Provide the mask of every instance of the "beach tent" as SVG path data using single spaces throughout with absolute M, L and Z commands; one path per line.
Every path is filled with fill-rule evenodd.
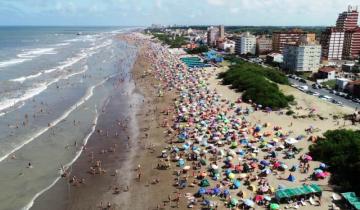
M 252 200 L 248 199 L 247 198 L 244 202 L 245 205 L 249 207 L 253 207 L 255 204 Z
M 203 179 L 200 183 L 201 188 L 202 187 L 206 187 L 210 186 L 210 184 L 208 180 L 207 179 Z
M 350 204 L 354 209 L 359 210 L 360 210 L 360 198 L 356 196 L 357 195 L 353 192 L 347 192 L 345 193 L 341 193 L 342 197 L 346 200 L 346 202 Z
M 295 144 L 299 142 L 294 138 L 288 138 L 284 141 L 288 144 Z
M 287 179 L 289 181 L 294 182 L 296 180 L 295 176 L 294 176 L 291 174 L 290 174 Z

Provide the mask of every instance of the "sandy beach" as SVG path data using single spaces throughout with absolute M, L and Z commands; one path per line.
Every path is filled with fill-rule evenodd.
M 308 172 L 283 170 L 265 167 L 271 171 L 264 177 L 257 176 L 265 169 L 259 164 L 250 172 L 231 173 L 242 185 L 235 190 L 227 172 L 229 160 L 233 166 L 245 163 L 254 164 L 253 159 L 275 161 L 267 158 L 272 149 L 259 149 L 255 152 L 246 145 L 234 145 L 232 138 L 236 139 L 245 137 L 251 141 L 254 148 L 260 148 L 264 141 L 277 145 L 289 138 L 300 138 L 296 145 L 301 151 L 288 160 L 280 151 L 275 160 L 289 167 L 299 165 L 299 159 L 308 152 L 308 147 L 311 143 L 308 138 L 322 134 L 326 130 L 342 127 L 355 128 L 350 122 L 335 120 L 332 116 L 353 113 L 350 109 L 334 105 L 314 98 L 288 86 L 280 86 L 285 93 L 294 95 L 297 103 L 291 107 L 295 116 L 308 115 L 314 108 L 317 115 L 311 118 L 296 118 L 284 114 L 279 111 L 273 112 L 255 111 L 251 104 L 239 102 L 240 94 L 220 84 L 217 74 L 227 69 L 227 65 L 217 68 L 199 69 L 191 72 L 164 48 L 140 33 L 125 34 L 119 38 L 138 47 L 138 55 L 126 90 L 116 89 L 118 80 L 114 79 L 114 92 L 109 98 L 99 118 L 95 133 L 91 136 L 84 152 L 72 167 L 67 177 L 62 179 L 35 203 L 32 209 L 47 209 L 47 204 L 54 202 L 58 204 L 52 209 L 185 209 L 189 207 L 197 209 L 204 207 L 215 209 L 227 209 L 234 197 L 241 203 L 248 199 L 254 200 L 260 188 L 265 186 L 273 190 L 279 186 L 294 187 L 315 183 L 323 189 L 321 206 L 305 203 L 298 209 L 327 209 L 331 205 L 333 192 L 332 187 L 328 183 L 328 177 L 316 181 L 310 180 L 309 176 L 315 168 L 319 167 L 320 162 L 308 161 Z M 219 114 L 230 121 L 223 123 L 216 120 L 212 122 L 220 125 L 208 131 L 219 133 L 216 130 L 228 125 L 235 126 L 235 122 L 241 124 L 241 134 L 230 137 L 223 133 L 215 134 L 225 139 L 221 145 L 217 140 L 209 145 L 201 140 L 199 131 L 191 132 L 201 120 L 186 123 L 177 121 L 179 117 L 189 111 L 190 107 L 184 90 L 192 97 L 206 99 L 208 104 L 202 108 L 204 115 L 194 111 L 201 107 L 192 108 L 193 115 L 207 120 L 214 119 Z M 199 195 L 199 186 L 205 178 L 209 184 L 208 190 L 218 188 L 221 193 L 217 196 L 209 192 Z M 209 162 L 224 170 L 216 177 L 212 175 Z M 180 142 L 185 123 L 191 136 Z M 182 149 L 185 144 L 192 145 L 193 152 Z M 264 209 L 263 203 L 257 203 L 253 209 Z M 297 178 L 291 182 L 286 179 L 291 174 Z M 261 125 L 261 132 L 254 133 L 254 128 Z M 262 195 L 273 196 L 273 192 L 267 192 Z M 289 207 L 294 204 L 281 205 L 281 208 Z M 241 108 L 241 114 L 237 113 L 236 108 Z M 282 136 L 275 136 L 275 132 L 280 132 Z M 184 164 L 178 163 L 184 157 Z M 310 126 L 312 131 L 305 132 Z M 286 151 L 289 145 L 281 149 Z M 206 164 L 199 164 L 202 159 Z M 92 175 L 90 167 L 95 170 Z M 271 135 L 263 136 L 266 132 Z M 191 159 L 195 155 L 198 159 Z M 180 183 L 186 183 L 185 187 Z

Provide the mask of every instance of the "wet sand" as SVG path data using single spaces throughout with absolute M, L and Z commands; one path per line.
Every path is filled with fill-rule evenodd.
M 119 78 L 115 78 L 109 81 L 114 87 L 113 93 L 108 99 L 108 101 L 102 109 L 94 134 L 89 139 L 86 149 L 75 163 L 70 168 L 68 177 L 60 179 L 53 187 L 38 198 L 31 209 L 49 209 L 49 205 L 53 209 L 100 209 L 101 203 L 104 208 L 109 201 L 111 204 L 111 209 L 125 209 L 118 205 L 114 204 L 113 200 L 117 197 L 123 197 L 125 189 L 129 184 L 129 166 L 132 165 L 133 156 L 137 151 L 138 147 L 136 142 L 138 130 L 137 122 L 135 118 L 136 112 L 141 104 L 142 100 L 142 96 L 135 90 L 134 83 L 127 78 L 124 82 Z M 95 165 L 96 161 L 101 161 L 101 167 L 105 172 L 100 175 L 97 171 L 95 175 L 90 174 L 90 167 Z M 83 183 L 72 184 L 68 181 L 75 176 L 79 181 L 84 178 Z M 113 193 L 116 186 L 123 192 L 117 195 Z M 138 57 L 137 62 L 142 59 Z

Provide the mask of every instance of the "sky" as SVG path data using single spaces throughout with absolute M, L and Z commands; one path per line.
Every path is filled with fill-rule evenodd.
M 162 24 L 167 25 L 171 24 L 186 25 L 213 25 L 222 24 L 226 25 L 295 26 L 330 26 L 335 24 L 338 14 L 343 11 L 347 10 L 347 5 L 359 5 L 360 10 L 360 0 L 0 0 L 0 25 L 45 25 L 49 26 L 56 25 L 86 25 L 147 26 L 153 24 Z

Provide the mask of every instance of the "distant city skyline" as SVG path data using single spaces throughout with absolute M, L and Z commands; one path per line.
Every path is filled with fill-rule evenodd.
M 168 25 L 172 24 L 183 25 L 215 25 L 219 24 L 230 25 L 278 26 L 332 26 L 336 20 L 339 13 L 343 11 L 347 10 L 348 5 L 360 6 L 359 0 L 304 0 L 300 1 L 290 0 L 187 0 L 100 0 L 0 0 L 0 25 L 45 25 L 49 26 L 54 25 L 102 25 L 147 26 L 153 24 L 159 24 Z

